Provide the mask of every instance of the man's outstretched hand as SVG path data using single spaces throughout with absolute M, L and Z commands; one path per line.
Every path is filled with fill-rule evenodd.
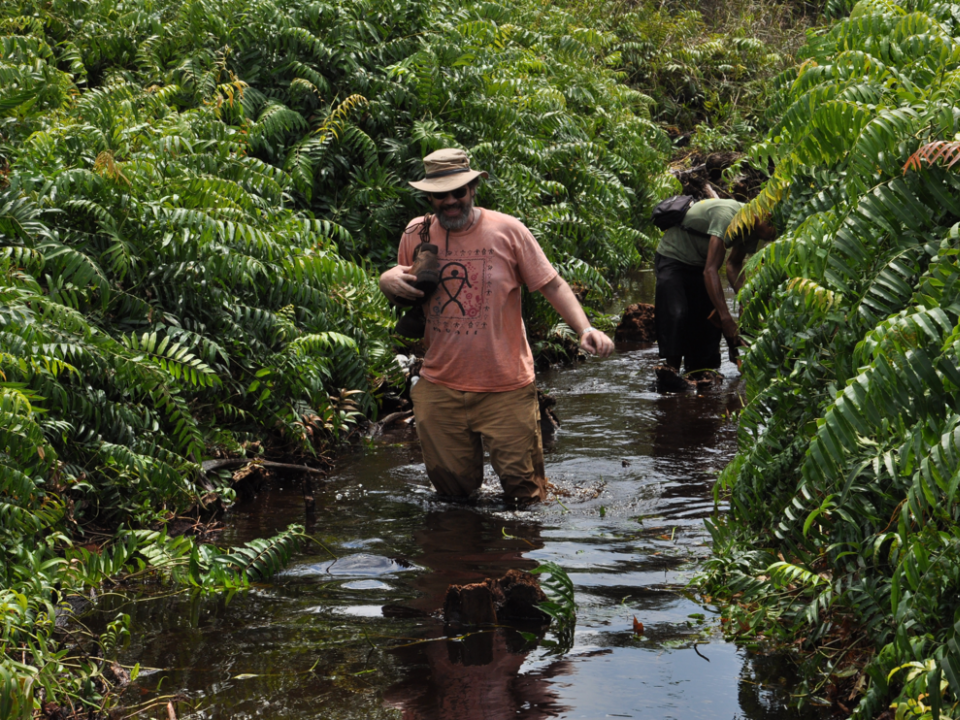
M 586 352 L 602 358 L 608 357 L 612 352 L 614 348 L 614 343 L 607 335 L 597 330 L 590 330 L 582 335 L 580 339 L 580 347 Z
M 731 339 L 739 336 L 739 328 L 737 322 L 729 314 L 727 317 L 722 319 L 720 323 L 720 326 L 723 336 Z

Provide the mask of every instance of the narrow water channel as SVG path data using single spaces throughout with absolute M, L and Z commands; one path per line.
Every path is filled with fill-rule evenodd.
M 314 547 L 274 579 L 228 601 L 161 597 L 134 605 L 134 639 L 124 658 L 144 667 L 133 702 L 177 694 L 179 718 L 262 718 L 272 720 L 319 718 L 397 718 L 424 720 L 583 718 L 769 719 L 818 717 L 785 708 L 793 682 L 788 662 L 747 652 L 721 638 L 716 611 L 682 589 L 711 549 L 702 520 L 714 511 L 711 487 L 717 473 L 734 454 L 739 384 L 734 366 L 724 364 L 725 385 L 704 395 L 660 395 L 650 389 L 656 348 L 622 345 L 614 357 L 541 373 L 537 383 L 555 397 L 562 427 L 546 448 L 547 475 L 565 496 L 528 511 L 511 511 L 496 501 L 496 482 L 488 467 L 489 492 L 474 506 L 438 502 L 430 491 L 413 433 L 403 430 L 384 436 L 343 460 L 318 497 L 317 511 L 309 529 L 337 559 Z M 448 584 L 474 582 L 549 560 L 560 564 L 574 580 L 579 611 L 572 650 L 561 654 L 547 641 L 533 644 L 511 629 L 449 640 L 437 615 Z M 267 535 L 304 519 L 303 499 L 297 487 L 274 487 L 232 513 L 221 541 L 232 544 Z M 652 278 L 645 273 L 634 287 L 641 301 L 652 293 Z M 643 624 L 642 637 L 634 633 L 634 619 Z

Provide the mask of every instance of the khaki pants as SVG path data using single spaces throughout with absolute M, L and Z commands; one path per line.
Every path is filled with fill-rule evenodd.
M 479 393 L 454 390 L 420 378 L 411 391 L 418 434 L 429 479 L 440 494 L 464 498 L 481 486 L 483 477 L 483 450 L 485 445 L 506 496 L 519 500 L 546 500 L 546 486 L 536 387 L 533 383 L 516 391 Z

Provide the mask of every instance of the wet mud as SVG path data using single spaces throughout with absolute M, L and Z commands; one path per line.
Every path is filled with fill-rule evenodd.
M 615 341 L 619 342 L 640 343 L 656 343 L 655 309 L 653 305 L 648 303 L 635 303 L 626 307 L 622 312 L 621 319 L 615 331 Z
M 554 400 L 563 423 L 545 446 L 546 471 L 554 489 L 548 502 L 518 512 L 504 504 L 489 466 L 478 502 L 467 505 L 439 501 L 430 489 L 412 429 L 404 422 L 391 423 L 341 461 L 315 493 L 315 510 L 305 515 L 302 491 L 294 479 L 270 482 L 227 514 L 220 542 L 234 544 L 282 530 L 291 522 L 307 522 L 307 529 L 319 542 L 274 578 L 232 598 L 199 599 L 154 588 L 139 602 L 107 598 L 133 615 L 132 640 L 120 660 L 142 666 L 125 699 L 133 707 L 175 694 L 177 717 L 282 720 L 317 718 L 402 718 L 410 720 L 545 718 L 807 719 L 818 715 L 786 709 L 794 672 L 784 659 L 753 654 L 722 639 L 716 609 L 684 589 L 711 550 L 703 520 L 716 510 L 711 490 L 718 472 L 734 455 L 741 388 L 735 367 L 724 362 L 722 383 L 706 392 L 663 394 L 651 389 L 658 353 L 651 343 L 619 343 L 616 356 L 540 373 L 537 384 Z M 529 571 L 545 560 L 561 565 L 574 583 L 579 612 L 567 651 L 539 622 L 498 616 L 496 625 L 453 623 L 443 616 L 450 586 L 475 587 L 517 571 Z M 652 277 L 636 277 L 622 306 L 651 298 Z

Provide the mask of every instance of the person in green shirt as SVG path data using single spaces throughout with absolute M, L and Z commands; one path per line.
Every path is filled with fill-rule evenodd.
M 720 275 L 727 249 L 732 250 L 726 260 L 726 274 L 731 287 L 738 293 L 743 283 L 742 269 L 746 255 L 756 251 L 759 241 L 770 241 L 777 235 L 774 227 L 769 221 L 757 222 L 751 230 L 734 235 L 726 231 L 743 204 L 733 200 L 709 199 L 694 203 L 687 212 L 682 225 L 667 229 L 655 254 L 656 289 L 655 294 L 656 329 L 660 357 L 679 372 L 682 364 L 686 371 L 719 368 L 721 363 L 719 343 L 722 334 L 731 348 L 745 344 L 740 337 L 737 323 L 730 314 L 723 292 Z M 719 320 L 719 328 L 708 319 L 714 309 Z

